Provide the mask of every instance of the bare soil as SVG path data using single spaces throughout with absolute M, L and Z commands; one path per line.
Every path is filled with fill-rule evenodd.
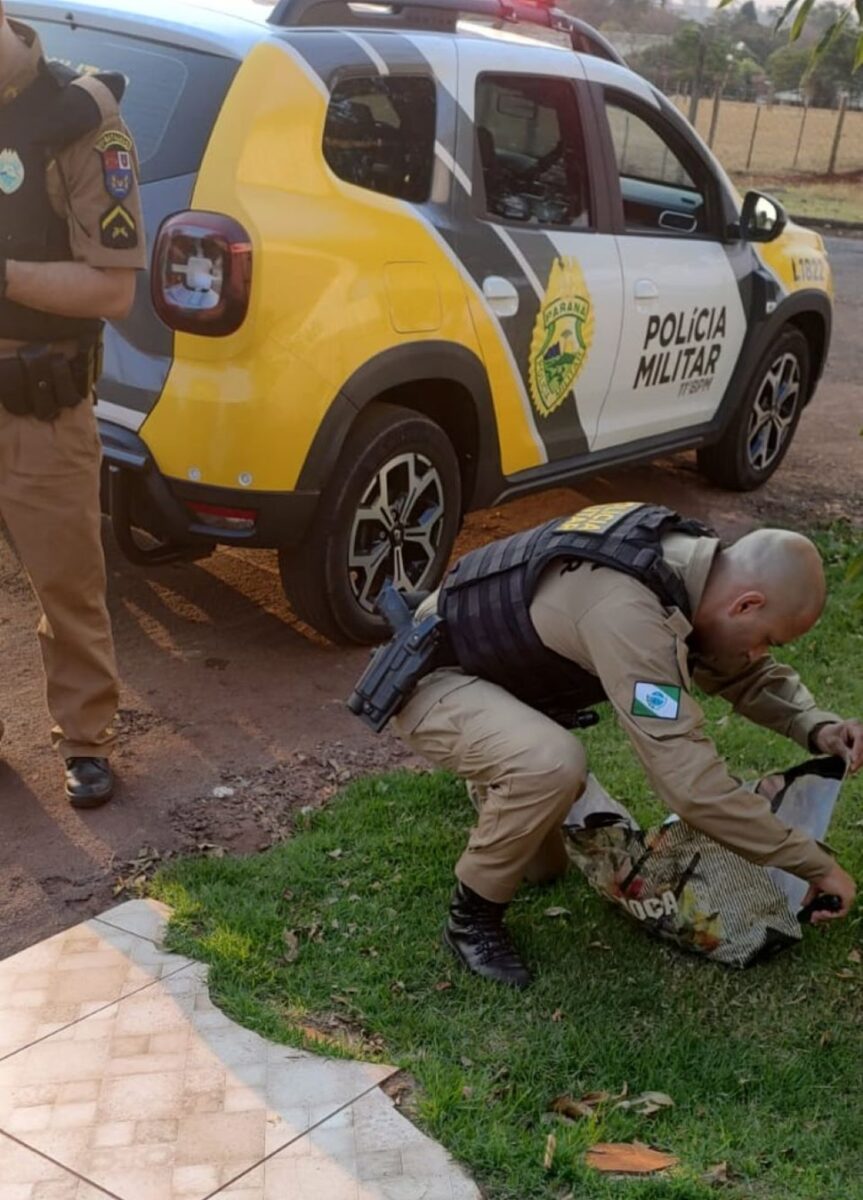
M 102 910 L 142 882 L 163 859 L 178 853 L 254 853 L 290 835 L 299 809 L 320 805 L 354 776 L 415 762 L 393 735 L 375 737 L 348 713 L 343 702 L 367 659 L 366 650 L 333 647 L 296 621 L 282 596 L 274 554 L 223 550 L 205 561 L 144 571 L 126 564 L 107 534 L 110 603 L 123 682 L 120 749 L 115 762 L 122 783 L 112 804 L 93 813 L 77 813 L 63 800 L 60 767 L 49 748 L 42 676 L 34 630 L 37 614 L 26 576 L 0 538 L 0 713 L 7 724 L 0 763 L 0 957 Z M 834 346 L 827 375 L 804 418 L 785 465 L 763 490 L 743 495 L 724 493 L 703 482 L 690 455 L 602 474 L 573 489 L 561 489 L 469 517 L 456 552 L 592 502 L 631 498 L 660 501 L 707 520 L 728 538 L 761 524 L 811 528 L 844 517 L 863 525 L 863 409 L 860 386 L 863 362 L 858 333 L 863 324 L 863 240 L 831 242 L 838 292 Z

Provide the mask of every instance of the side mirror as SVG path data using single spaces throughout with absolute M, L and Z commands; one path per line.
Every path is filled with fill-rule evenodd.
M 744 241 L 757 242 L 769 242 L 779 236 L 787 224 L 787 215 L 784 208 L 778 201 L 767 195 L 756 191 L 748 191 L 745 196 L 740 217 L 740 235 Z

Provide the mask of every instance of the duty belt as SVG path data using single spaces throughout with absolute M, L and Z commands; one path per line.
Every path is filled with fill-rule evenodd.
M 17 416 L 35 416 L 38 420 L 53 421 L 62 409 L 74 407 L 91 393 L 100 371 L 101 346 L 94 345 L 80 351 L 71 359 L 45 345 L 25 346 L 12 356 L 0 359 L 0 404 L 10 413 Z

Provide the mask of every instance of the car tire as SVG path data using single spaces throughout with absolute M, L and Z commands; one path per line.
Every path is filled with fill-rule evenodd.
M 380 402 L 363 411 L 347 438 L 329 484 L 323 493 L 312 522 L 300 546 L 282 550 L 279 557 L 283 588 L 295 614 L 334 642 L 376 643 L 389 636 L 389 627 L 373 608 L 382 584 L 393 579 L 404 592 L 431 590 L 440 582 L 461 522 L 462 491 L 459 461 L 451 441 L 437 423 L 409 409 Z
M 796 328 L 786 328 L 771 344 L 759 362 L 743 400 L 720 440 L 699 450 L 697 456 L 699 469 L 713 482 L 729 490 L 744 491 L 755 489 L 765 482 L 779 466 L 788 450 L 808 396 L 810 361 L 809 345 L 804 335 Z

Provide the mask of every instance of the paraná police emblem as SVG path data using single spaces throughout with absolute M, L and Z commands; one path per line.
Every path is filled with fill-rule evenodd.
M 19 155 L 14 149 L 4 148 L 0 153 L 0 192 L 7 196 L 12 194 L 20 188 L 25 179 L 25 169 Z
M 134 171 L 132 155 L 132 142 L 130 137 L 120 130 L 110 130 L 103 134 L 96 143 L 96 148 L 100 155 L 102 166 L 104 184 L 109 196 L 118 201 L 124 200 L 132 189 L 134 181 Z
M 133 183 L 132 164 L 130 152 L 120 150 L 110 150 L 103 153 L 102 157 L 106 190 L 115 199 L 122 200 L 129 194 Z
M 535 409 L 542 416 L 549 416 L 564 402 L 585 362 L 592 342 L 595 322 L 593 306 L 583 273 L 577 260 L 572 257 L 560 257 L 553 263 L 547 287 L 534 328 L 530 352 L 529 377 L 530 391 Z

